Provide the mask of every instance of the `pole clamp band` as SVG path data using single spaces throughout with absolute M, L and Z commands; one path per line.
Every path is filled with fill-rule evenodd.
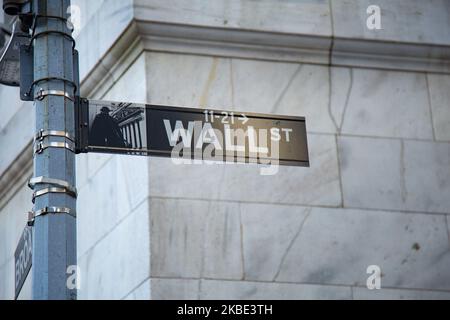
M 50 178 L 41 176 L 39 177 L 31 178 L 28 182 L 28 184 L 29 188 L 33 190 L 36 185 L 40 185 L 45 184 L 50 185 L 56 187 L 67 189 L 68 191 L 72 193 L 77 194 L 76 188 L 71 185 L 66 181 L 58 179 Z
M 77 192 L 66 188 L 52 187 L 48 188 L 45 188 L 34 192 L 32 198 L 32 202 L 35 203 L 35 199 L 46 194 L 53 193 L 63 193 L 68 195 L 74 198 L 77 198 Z
M 34 225 L 34 221 L 36 217 L 45 215 L 50 214 L 67 214 L 75 218 L 76 218 L 76 211 L 66 207 L 45 207 L 36 211 L 32 211 L 28 213 L 28 225 L 30 226 Z
M 34 154 L 39 154 L 43 152 L 45 150 L 49 148 L 59 148 L 66 149 L 74 153 L 75 153 L 75 147 L 69 143 L 65 142 L 37 142 L 34 148 Z
M 58 90 L 45 90 L 41 88 L 42 89 L 39 89 L 35 97 L 34 96 L 35 100 L 43 101 L 42 100 L 47 96 L 61 96 L 66 98 L 72 101 L 74 101 L 74 98 L 68 93 L 64 91 Z
M 46 130 L 42 129 L 38 131 L 35 136 L 35 141 L 41 141 L 45 138 L 50 136 L 61 137 L 65 138 L 73 142 L 76 140 L 67 132 L 65 131 L 50 130 Z

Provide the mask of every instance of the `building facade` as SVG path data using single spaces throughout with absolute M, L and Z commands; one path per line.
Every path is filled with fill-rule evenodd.
M 281 167 L 275 176 L 262 176 L 258 165 L 174 165 L 170 159 L 89 153 L 77 155 L 77 247 L 80 276 L 79 299 L 450 299 L 450 2 L 446 0 L 257 0 L 107 0 L 99 1 L 73 0 L 80 63 L 81 93 L 86 98 L 291 115 L 306 117 L 310 167 Z M 26 182 L 32 175 L 32 138 L 35 132 L 33 103 L 20 102 L 18 88 L 0 87 L 0 299 L 14 299 L 14 251 L 33 203 Z M 379 266 L 381 289 L 368 290 L 371 266 Z M 31 299 L 31 276 L 27 277 L 19 299 Z

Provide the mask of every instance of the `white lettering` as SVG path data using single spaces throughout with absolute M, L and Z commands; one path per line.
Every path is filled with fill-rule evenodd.
M 290 142 L 290 134 L 293 130 L 290 128 L 282 128 L 281 130 L 285 133 L 286 141 L 286 142 Z
M 66 285 L 69 290 L 78 289 L 78 291 L 81 287 L 81 272 L 79 266 L 75 265 L 71 265 L 67 267 L 66 272 L 69 275 L 66 282 Z
M 183 143 L 186 147 L 191 145 L 193 128 L 194 126 L 194 122 L 189 122 L 188 125 L 188 130 L 184 129 L 184 127 L 182 123 L 182 121 L 176 121 L 175 127 L 173 131 L 171 127 L 170 122 L 167 118 L 163 120 L 165 127 L 170 146 L 174 147 L 177 143 L 181 135 L 182 141 Z
M 254 126 L 248 126 L 248 131 L 247 131 L 249 142 L 249 151 L 252 153 L 262 153 L 267 154 L 268 152 L 268 148 L 266 147 L 262 147 L 258 146 L 258 142 L 256 137 L 255 134 L 255 129 L 252 127 Z M 266 132 L 266 139 L 267 137 L 267 131 L 263 129 L 259 132 L 261 132 L 263 130 Z
M 368 265 L 366 272 L 367 274 L 371 274 L 368 278 L 366 282 L 367 288 L 370 290 L 376 289 L 380 289 L 381 287 L 381 268 L 377 265 L 370 265 L 369 267 Z

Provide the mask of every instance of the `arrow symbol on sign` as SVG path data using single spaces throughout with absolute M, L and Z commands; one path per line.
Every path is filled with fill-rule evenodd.
M 243 114 L 241 114 L 241 117 L 237 118 L 242 121 L 244 125 L 249 119 Z

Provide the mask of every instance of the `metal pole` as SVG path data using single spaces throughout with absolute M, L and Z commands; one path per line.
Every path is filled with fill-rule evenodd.
M 67 10 L 71 0 L 34 0 L 32 4 L 35 16 L 34 41 L 34 106 L 36 114 L 36 133 L 43 129 L 42 140 L 34 145 L 38 152 L 34 154 L 34 170 L 35 192 L 40 190 L 43 194 L 36 197 L 34 208 L 35 215 L 34 224 L 34 239 L 32 268 L 33 282 L 32 287 L 33 299 L 55 299 L 59 300 L 76 299 L 76 288 L 67 285 L 68 279 L 68 267 L 77 265 L 76 250 L 76 195 L 67 191 L 75 187 L 75 153 L 69 149 L 74 145 L 71 140 L 75 135 L 74 103 L 73 99 L 75 89 L 73 59 L 73 44 L 69 27 L 64 19 L 68 18 Z

